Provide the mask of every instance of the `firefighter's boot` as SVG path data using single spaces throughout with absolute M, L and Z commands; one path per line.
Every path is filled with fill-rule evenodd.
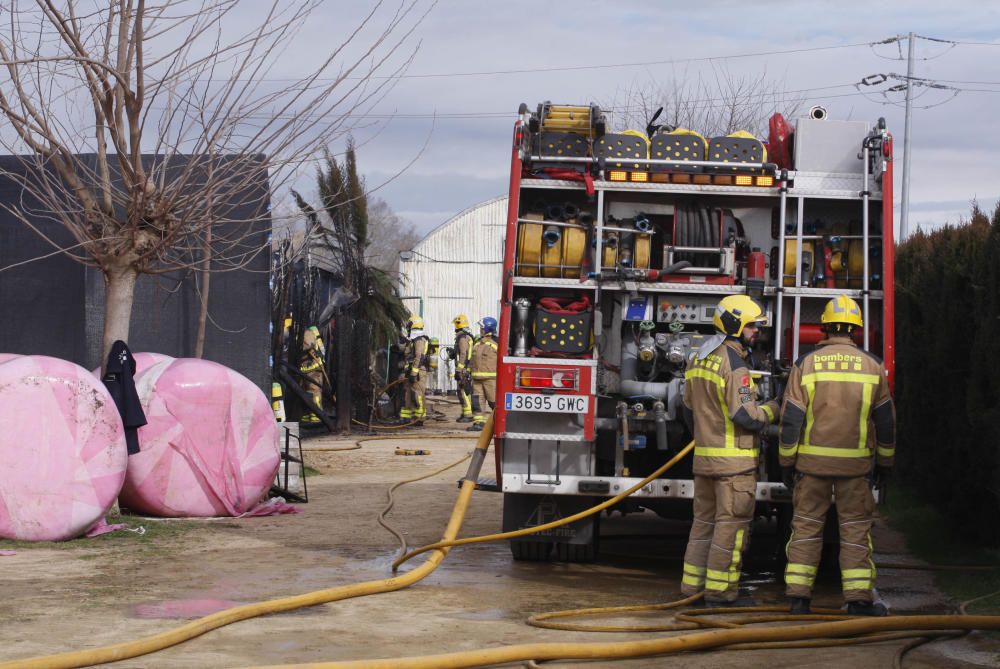
M 463 415 L 456 419 L 456 422 L 461 423 L 470 423 L 474 422 L 473 417 L 470 415 Z
M 792 597 L 790 600 L 790 608 L 789 613 L 793 615 L 807 615 L 811 613 L 811 599 L 800 597 Z
M 474 424 L 467 428 L 466 427 L 466 431 L 472 432 L 476 432 L 481 431 L 485 426 L 485 422 L 477 422 L 472 423 Z
M 848 603 L 847 608 L 848 615 L 855 616 L 864 616 L 883 617 L 888 615 L 888 608 L 881 602 L 853 601 Z

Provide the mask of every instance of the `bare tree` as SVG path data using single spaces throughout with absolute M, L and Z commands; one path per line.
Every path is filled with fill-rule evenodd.
M 745 130 L 758 137 L 767 137 L 768 121 L 773 113 L 780 112 L 788 119 L 796 114 L 805 98 L 786 91 L 780 81 L 773 78 L 765 70 L 755 74 L 735 74 L 722 66 L 714 64 L 709 74 L 683 72 L 672 76 L 666 83 L 657 82 L 645 85 L 638 82 L 632 82 L 616 93 L 615 99 L 607 102 L 603 107 L 613 112 L 616 129 L 633 128 L 643 130 L 658 108 L 664 108 L 656 123 L 695 130 L 706 137 L 722 136 L 738 130 Z
M 127 340 L 136 280 L 139 275 L 192 269 L 201 272 L 204 299 L 208 272 L 243 268 L 258 252 L 267 251 L 271 194 L 297 176 L 302 164 L 314 159 L 318 149 L 336 143 L 386 92 L 414 54 L 407 44 L 425 14 L 420 0 L 374 1 L 342 41 L 315 53 L 314 63 L 290 80 L 272 73 L 278 58 L 309 20 L 323 0 L 268 0 L 247 8 L 242 0 L 10 0 L 0 7 L 0 65 L 7 76 L 0 80 L 0 112 L 9 129 L 0 130 L 0 146 L 21 157 L 20 169 L 0 174 L 22 187 L 22 201 L 4 205 L 21 221 L 43 235 L 40 220 L 55 221 L 69 231 L 73 244 L 51 243 L 73 259 L 102 270 L 106 287 L 103 347 L 105 356 L 115 339 Z M 222 26 L 234 24 L 236 15 L 257 17 L 246 32 L 231 37 Z

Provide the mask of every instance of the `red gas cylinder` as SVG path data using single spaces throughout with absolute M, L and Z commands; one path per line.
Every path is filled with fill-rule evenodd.
M 826 335 L 822 330 L 822 325 L 818 323 L 801 323 L 799 329 L 799 342 L 801 346 L 813 346 L 826 337 Z M 785 340 L 785 349 L 786 355 L 791 355 L 793 344 L 791 328 L 786 328 L 784 332 Z M 863 346 L 865 332 L 863 328 L 855 328 L 852 333 L 852 339 L 859 346 Z M 869 344 L 870 349 L 874 344 L 874 338 L 877 333 L 873 331 L 870 336 Z
M 767 254 L 756 249 L 748 254 L 746 266 L 746 283 L 748 286 L 762 288 L 765 283 L 765 277 L 767 261 Z

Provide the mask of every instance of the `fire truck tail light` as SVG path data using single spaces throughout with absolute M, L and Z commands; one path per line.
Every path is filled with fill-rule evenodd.
M 519 388 L 546 388 L 570 390 L 579 390 L 579 370 L 573 369 L 526 368 L 516 368 L 515 385 Z
M 749 175 L 737 175 L 735 178 L 735 184 L 738 185 L 748 186 L 753 184 L 753 177 Z
M 608 180 L 613 181 L 628 181 L 628 173 L 623 170 L 608 170 Z
M 636 182 L 648 182 L 648 172 L 632 172 L 630 175 L 631 181 Z
M 774 185 L 774 178 L 771 176 L 755 176 L 756 185 L 760 187 L 770 187 Z

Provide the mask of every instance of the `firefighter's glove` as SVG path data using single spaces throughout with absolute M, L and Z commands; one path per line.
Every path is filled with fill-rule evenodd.
M 790 467 L 782 467 L 782 481 L 786 488 L 790 491 L 794 489 L 796 481 L 796 473 L 794 467 L 788 466 Z
M 892 471 L 890 467 L 877 466 L 875 470 L 873 477 L 874 486 L 880 490 L 880 491 L 885 490 L 885 487 L 891 477 L 891 473 Z

